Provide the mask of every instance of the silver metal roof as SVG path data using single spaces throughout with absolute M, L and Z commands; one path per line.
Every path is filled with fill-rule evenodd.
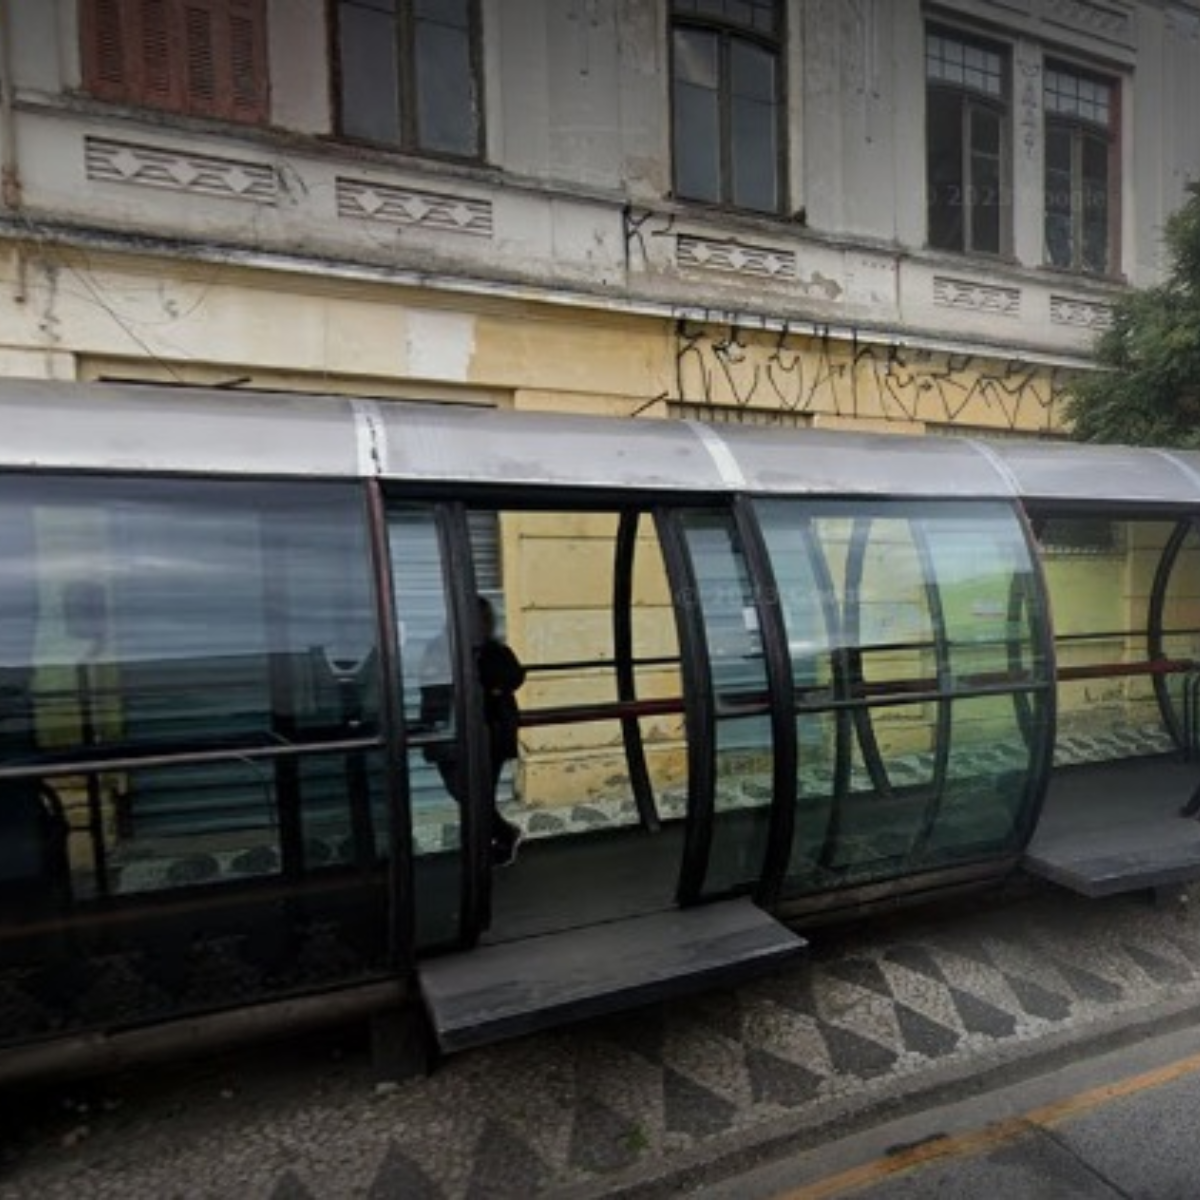
M 526 413 L 448 405 L 359 401 L 346 398 L 107 384 L 69 384 L 0 379 L 0 467 L 335 478 L 379 477 L 420 482 L 461 482 L 706 492 L 977 498 L 1021 498 L 1046 501 L 1200 505 L 1200 453 L 999 440 L 991 441 L 704 425 L 692 422 Z
M 271 474 L 354 477 L 360 473 L 356 421 L 348 400 L 131 385 L 65 384 L 9 379 L 0 381 L 0 466 L 166 473 L 196 473 L 222 475 Z

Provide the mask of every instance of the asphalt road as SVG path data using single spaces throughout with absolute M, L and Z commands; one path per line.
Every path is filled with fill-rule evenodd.
M 1193 1200 L 1200 1195 L 1200 1027 L 1198 1023 L 1117 1051 L 1083 1059 L 1066 1068 L 975 1096 L 966 1088 L 953 1102 L 885 1124 L 861 1134 L 766 1166 L 693 1193 L 700 1200 L 924 1200 L 977 1200 L 996 1197 L 1020 1200 Z

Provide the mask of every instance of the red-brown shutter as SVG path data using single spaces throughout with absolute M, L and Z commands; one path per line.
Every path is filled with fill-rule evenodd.
M 246 122 L 263 123 L 269 118 L 269 78 L 265 0 L 230 0 L 228 8 L 229 32 L 229 61 L 231 69 L 229 115 L 232 119 Z
M 225 116 L 221 109 L 221 91 L 218 80 L 220 51 L 218 33 L 220 3 L 215 0 L 186 0 L 182 7 L 182 16 L 184 53 L 185 107 L 188 113 L 205 116 Z
M 134 78 L 138 85 L 128 99 L 133 102 L 175 111 L 179 108 L 181 96 L 181 81 L 176 67 L 178 38 L 175 26 L 174 0 L 135 0 L 129 7 L 134 20 L 126 23 L 136 26 Z
M 81 0 L 81 33 L 84 85 L 99 98 L 149 106 L 176 112 L 255 123 L 267 120 L 269 100 L 265 0 Z
M 127 51 L 131 31 L 128 24 L 128 3 L 123 0 L 83 0 L 80 12 L 83 78 L 85 87 L 93 94 L 104 99 L 123 100 L 127 98 L 129 86 Z

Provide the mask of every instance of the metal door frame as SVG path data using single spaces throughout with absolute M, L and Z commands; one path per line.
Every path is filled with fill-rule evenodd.
M 776 583 L 750 498 L 739 496 L 702 505 L 659 505 L 652 511 L 661 545 L 677 623 L 685 704 L 688 775 L 688 798 L 677 900 L 682 907 L 717 898 L 704 893 L 716 827 L 717 714 L 710 653 L 694 566 L 681 520 L 685 512 L 719 512 L 727 517 L 744 559 L 762 643 L 772 734 L 772 795 L 763 865 L 752 887 L 756 902 L 767 905 L 778 895 L 790 856 L 797 792 L 795 702 L 785 628 Z

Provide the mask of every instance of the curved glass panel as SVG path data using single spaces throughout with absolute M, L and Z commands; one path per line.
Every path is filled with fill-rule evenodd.
M 793 894 L 886 878 L 916 870 L 987 857 L 1017 848 L 1033 763 L 1047 729 L 1047 675 L 1037 635 L 1041 614 L 1032 561 L 1018 518 L 1007 504 L 992 502 L 957 504 L 881 501 L 760 501 L 755 506 L 781 594 L 797 698 L 799 804 L 787 888 Z
M 762 873 L 771 806 L 773 745 L 766 668 L 752 585 L 732 516 L 726 512 L 683 512 L 680 519 L 694 573 L 711 666 L 716 732 L 716 780 L 713 833 L 705 885 L 706 894 L 719 894 L 755 883 Z
M 1161 653 L 1169 661 L 1183 663 L 1200 663 L 1200 533 L 1193 527 L 1188 529 L 1171 561 L 1163 601 L 1161 635 Z M 1170 710 L 1170 720 L 1183 739 L 1194 745 L 1200 744 L 1200 705 L 1194 687 L 1189 697 L 1189 673 L 1181 672 L 1164 675 L 1162 684 L 1165 698 Z
M 361 492 L 356 486 L 15 475 L 0 484 L 0 767 L 46 769 L 50 781 L 32 798 L 0 786 L 0 823 L 24 839 L 57 844 L 69 862 L 75 896 L 146 890 L 147 863 L 163 867 L 153 888 L 230 880 L 352 861 L 366 864 L 386 848 L 364 756 L 341 759 L 331 748 L 357 741 L 364 752 L 379 732 L 380 695 L 375 617 Z M 326 746 L 331 753 L 307 759 L 299 754 Z M 202 764 L 182 762 L 198 752 L 211 758 Z M 203 855 L 203 865 L 181 865 L 188 856 Z
M 1168 751 L 1173 748 L 1156 695 L 1156 686 L 1180 700 L 1186 665 L 1150 662 L 1149 629 L 1155 583 L 1165 554 L 1170 551 L 1175 522 L 1155 520 L 1117 520 L 1050 511 L 1040 514 L 1036 524 L 1045 578 L 1053 609 L 1058 673 L 1056 766 L 1076 766 Z M 1196 637 L 1187 630 L 1200 628 L 1194 608 L 1189 615 L 1188 578 L 1196 569 L 1196 541 L 1186 543 L 1170 581 L 1163 621 L 1163 647 L 1167 658 L 1190 658 Z

